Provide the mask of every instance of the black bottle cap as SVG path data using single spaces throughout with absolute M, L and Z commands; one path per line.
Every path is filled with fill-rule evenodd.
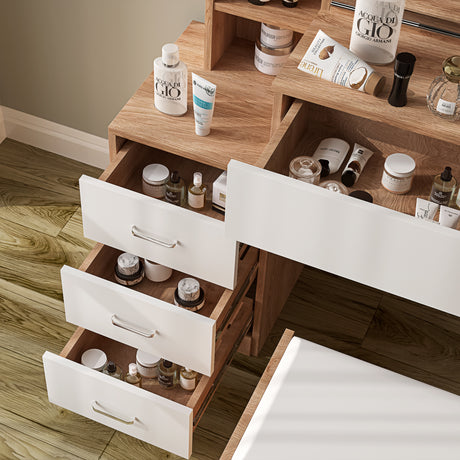
M 442 172 L 440 177 L 442 181 L 448 182 L 452 180 L 452 178 L 451 167 L 445 167 L 445 170 Z
M 258 0 L 248 0 L 249 2 L 250 3 L 255 5 L 262 6 L 266 4 L 269 0 L 264 1 Z
M 170 179 L 172 183 L 179 183 L 180 179 L 180 175 L 179 175 L 178 171 L 173 171 L 170 176 Z
M 356 181 L 356 175 L 353 171 L 349 170 L 345 170 L 347 171 L 344 171 L 341 177 L 341 180 L 344 185 L 348 187 L 349 187 L 353 186 Z
M 107 367 L 107 371 L 111 373 L 114 373 L 116 370 L 116 364 L 114 362 L 110 361 L 109 363 L 108 361 Z
M 172 362 L 165 360 L 163 362 L 163 366 L 166 368 L 171 368 L 172 366 Z
M 329 160 L 324 159 L 320 159 L 319 162 L 322 166 L 320 177 L 325 177 L 329 175 L 330 174 L 329 161 Z
M 293 0 L 289 1 L 283 0 L 282 3 L 285 7 L 292 8 L 297 6 L 298 2 L 297 0 L 291 1 Z
M 365 201 L 370 202 L 368 203 L 373 203 L 373 199 L 372 195 L 365 191 L 361 190 L 357 190 L 350 193 L 349 196 Z
M 416 57 L 412 53 L 404 52 L 400 53 L 396 56 L 394 70 L 395 74 L 400 77 L 409 77 L 412 75 L 414 67 L 416 61 Z

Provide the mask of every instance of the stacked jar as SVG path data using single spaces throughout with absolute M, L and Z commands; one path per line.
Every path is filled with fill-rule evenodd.
M 292 48 L 293 40 L 293 31 L 286 29 L 280 29 L 279 27 L 263 23 L 262 22 L 260 40 L 256 39 L 255 50 L 255 54 L 254 63 L 256 68 L 261 72 L 270 75 L 277 75 L 288 58 Z

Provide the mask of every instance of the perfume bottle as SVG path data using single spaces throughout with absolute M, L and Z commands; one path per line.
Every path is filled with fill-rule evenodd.
M 166 114 L 176 116 L 185 114 L 187 110 L 187 66 L 183 62 L 179 60 L 179 50 L 177 45 L 173 44 L 165 44 L 162 48 L 162 56 L 154 59 L 154 103 L 156 108 L 160 111 Z
M 185 196 L 185 191 L 186 189 L 184 181 L 179 175 L 178 171 L 173 171 L 170 176 L 169 180 L 166 184 L 165 200 L 173 204 L 180 206 L 185 206 L 186 199 Z
M 170 389 L 174 387 L 176 382 L 175 379 L 176 374 L 177 366 L 171 362 L 163 359 L 160 363 L 158 370 L 158 382 L 163 388 Z
M 104 367 L 103 373 L 120 380 L 123 380 L 123 373 L 120 367 L 115 364 L 115 363 L 111 361 L 110 360 L 105 368 Z
M 180 384 L 183 389 L 190 391 L 194 390 L 196 386 L 197 372 L 185 367 L 183 367 L 180 372 Z
M 400 53 L 396 56 L 394 68 L 394 76 L 393 85 L 388 100 L 389 104 L 396 107 L 401 107 L 407 105 L 407 90 L 410 78 L 413 72 L 414 66 L 417 58 L 412 54 L 407 52 L 403 53 Z
M 129 366 L 129 371 L 125 378 L 125 382 L 129 383 L 138 387 L 142 387 L 141 383 L 142 379 L 142 378 L 138 371 L 137 366 L 135 363 L 130 363 Z
M 443 69 L 443 74 L 435 79 L 430 86 L 427 97 L 427 104 L 432 113 L 438 116 L 446 119 L 450 121 L 455 121 L 460 120 L 460 56 L 452 56 L 443 61 L 442 67 Z
M 448 206 L 453 196 L 457 183 L 456 179 L 452 175 L 451 168 L 447 166 L 443 172 L 439 175 L 435 176 L 432 188 L 430 197 L 430 201 L 442 205 Z
M 197 209 L 203 209 L 205 205 L 205 199 L 207 187 L 202 184 L 202 173 L 196 171 L 193 176 L 193 183 L 189 186 L 188 191 L 188 202 L 190 207 Z

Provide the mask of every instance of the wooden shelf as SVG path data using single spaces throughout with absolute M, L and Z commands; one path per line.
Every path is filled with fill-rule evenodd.
M 327 16 L 319 17 L 314 21 L 291 55 L 281 73 L 275 78 L 273 87 L 276 92 L 344 112 L 437 139 L 460 145 L 460 125 L 444 120 L 433 115 L 426 106 L 426 94 L 433 79 L 442 73 L 441 64 L 446 57 L 457 54 L 460 46 L 460 40 L 402 25 L 398 51 L 406 51 L 412 53 L 418 58 L 409 85 L 407 106 L 399 108 L 392 107 L 387 101 L 393 79 L 393 64 L 382 66 L 375 66 L 376 71 L 387 77 L 385 88 L 377 98 L 358 91 L 347 89 L 333 83 L 322 80 L 297 69 L 299 63 L 319 29 L 320 29 L 343 45 L 348 47 L 351 30 L 353 13 L 349 11 L 339 10 L 340 15 L 335 11 Z
M 218 0 L 214 2 L 214 10 L 259 22 L 263 22 L 283 28 L 289 29 L 303 34 L 320 9 L 321 5 L 321 0 L 301 0 L 296 8 L 287 8 L 282 5 L 281 1 L 276 0 L 262 6 L 257 6 L 250 3 L 246 0 Z
M 118 138 L 125 139 L 156 148 L 224 170 L 231 157 L 252 164 L 256 163 L 269 139 L 273 96 L 271 88 L 273 77 L 258 72 L 254 66 L 254 44 L 246 40 L 236 39 L 212 72 L 203 70 L 204 25 L 193 21 L 177 41 L 180 51 L 181 57 L 188 66 L 189 76 L 188 112 L 183 117 L 173 117 L 163 114 L 155 109 L 153 101 L 153 73 L 148 77 L 112 122 L 109 127 L 109 140 L 112 154 L 116 145 L 120 145 Z M 210 136 L 202 137 L 196 135 L 193 114 L 190 72 L 195 72 L 217 85 L 216 103 Z

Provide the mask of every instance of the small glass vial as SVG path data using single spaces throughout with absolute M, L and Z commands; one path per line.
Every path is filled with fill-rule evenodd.
M 178 306 L 187 309 L 191 311 L 198 311 L 204 306 L 205 300 L 204 292 L 200 285 L 199 281 L 193 278 L 184 278 L 179 281 L 178 286 L 174 293 L 174 303 Z
M 104 367 L 103 373 L 120 380 L 123 380 L 123 373 L 120 367 L 115 364 L 115 363 L 111 361 L 110 360 L 105 368 Z
M 185 206 L 186 200 L 185 190 L 186 190 L 185 184 L 183 179 L 179 175 L 178 171 L 173 171 L 170 176 L 170 180 L 166 183 L 165 200 L 170 203 L 180 206 Z
M 154 379 L 158 377 L 159 373 L 158 369 L 162 358 L 140 350 L 138 350 L 136 354 L 136 360 L 137 368 L 139 373 L 143 378 L 150 379 Z
M 289 177 L 295 178 L 304 182 L 311 183 L 317 185 L 319 184 L 322 167 L 318 160 L 308 156 L 301 156 L 293 159 L 290 164 L 289 169 Z
M 106 354 L 102 350 L 93 348 L 94 349 L 89 349 L 84 352 L 81 357 L 81 364 L 94 370 L 102 372 L 107 364 L 107 358 Z
M 196 385 L 197 376 L 197 372 L 194 371 L 188 368 L 183 367 L 180 371 L 180 384 L 182 388 L 188 391 L 192 391 L 195 389 Z
M 390 192 L 397 194 L 405 194 L 410 190 L 414 176 L 415 166 L 415 161 L 408 155 L 400 153 L 396 153 L 388 156 L 385 162 L 381 182 L 384 188 Z
M 117 263 L 115 267 L 115 278 L 118 283 L 127 286 L 133 286 L 139 284 L 143 280 L 144 276 L 144 270 L 143 265 L 138 256 L 132 254 L 126 253 L 122 253 L 117 259 Z
M 451 167 L 445 167 L 445 170 L 439 175 L 435 176 L 432 188 L 430 197 L 430 201 L 442 205 L 448 206 L 453 196 L 457 183 L 456 179 L 452 176 Z
M 146 166 L 143 170 L 142 181 L 142 187 L 143 193 L 150 196 L 155 198 L 162 199 L 165 197 L 166 186 L 169 176 L 169 171 L 167 167 L 163 165 L 159 164 L 151 164 Z
M 452 121 L 460 120 L 460 56 L 452 56 L 444 60 L 442 66 L 443 70 L 443 74 L 435 79 L 430 86 L 427 97 L 427 104 L 432 113 L 442 118 Z
M 158 378 L 158 382 L 162 387 L 167 389 L 171 389 L 175 386 L 176 380 L 175 378 L 176 374 L 177 366 L 170 361 L 162 360 L 160 363 L 158 370 L 159 374 Z
M 195 209 L 203 209 L 205 205 L 205 200 L 207 187 L 202 184 L 202 173 L 196 171 L 193 175 L 193 183 L 189 186 L 188 191 L 188 202 L 189 206 Z
M 140 388 L 143 386 L 141 384 L 142 380 L 142 376 L 139 374 L 136 363 L 130 363 L 129 366 L 129 371 L 126 375 L 125 380 L 127 383 L 131 384 Z

